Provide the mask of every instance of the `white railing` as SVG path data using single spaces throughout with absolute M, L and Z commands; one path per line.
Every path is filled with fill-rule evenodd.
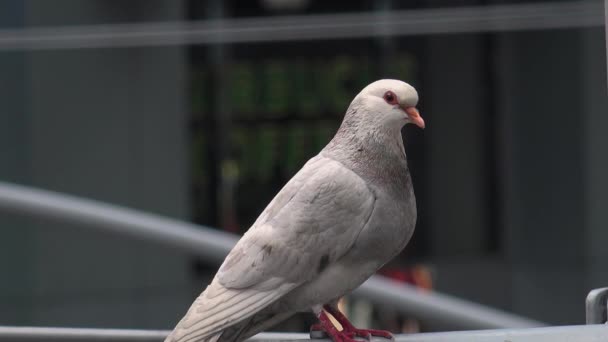
M 601 0 L 585 1 L 565 1 L 454 7 L 354 13 L 209 20 L 149 23 L 32 27 L 0 30 L 0 50 L 37 50 L 153 46 L 199 44 L 222 44 L 365 38 L 388 36 L 408 36 L 415 35 L 490 32 L 601 27 L 604 22 Z

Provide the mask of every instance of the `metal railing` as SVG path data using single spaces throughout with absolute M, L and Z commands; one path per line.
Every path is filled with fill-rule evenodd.
M 238 236 L 206 227 L 97 201 L 4 182 L 0 182 L 0 211 L 30 217 L 42 218 L 68 223 L 76 223 L 83 227 L 143 240 L 192 253 L 208 261 L 219 264 L 237 241 Z M 537 327 L 543 323 L 478 304 L 435 292 L 422 292 L 413 287 L 391 281 L 375 275 L 354 292 L 354 296 L 365 298 L 382 305 L 392 307 L 401 312 L 432 322 L 434 327 L 452 330 Z
M 608 340 L 608 325 L 587 325 L 585 326 L 570 326 L 523 329 L 509 329 L 416 334 L 395 336 L 395 342 L 538 342 L 604 342 Z M 151 330 L 100 329 L 72 328 L 11 327 L 0 327 L 0 342 L 23 342 L 46 341 L 86 342 L 95 341 L 118 342 L 161 342 L 167 335 L 169 331 Z M 267 341 L 271 342 L 304 340 L 309 338 L 308 334 L 300 333 L 261 333 L 251 338 L 250 341 L 259 342 Z M 387 340 L 374 337 L 374 341 L 386 342 Z M 325 339 L 318 339 L 312 341 L 325 342 L 332 342 Z
M 509 4 L 402 10 L 340 14 L 268 17 L 149 23 L 37 27 L 0 30 L 0 50 L 37 50 L 180 45 L 195 44 L 221 44 L 364 38 L 374 37 L 509 31 L 601 27 L 604 21 L 601 1 L 565 1 L 542 3 Z

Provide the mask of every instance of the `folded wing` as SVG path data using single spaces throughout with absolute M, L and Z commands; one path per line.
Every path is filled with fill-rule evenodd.
M 226 258 L 212 283 L 196 300 L 170 337 L 180 341 L 201 340 L 215 336 L 224 329 L 249 317 L 282 297 L 294 288 L 311 280 L 350 249 L 371 215 L 375 202 L 375 197 L 362 179 L 341 164 L 333 160 L 318 156 L 310 161 L 288 182 Z

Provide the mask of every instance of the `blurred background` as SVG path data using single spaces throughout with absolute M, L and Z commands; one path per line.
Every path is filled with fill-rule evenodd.
M 151 212 L 240 234 L 244 232 L 287 180 L 332 138 L 351 99 L 367 84 L 381 78 L 399 78 L 417 87 L 426 130 L 406 126 L 404 136 L 420 213 L 414 237 L 403 253 L 380 272 L 386 275 L 552 324 L 584 323 L 584 297 L 592 287 L 608 286 L 608 177 L 608 107 L 604 22 L 602 1 L 465 1 L 429 0 L 331 1 L 305 0 L 208 1 L 0 0 L 0 180 L 63 192 Z M 171 248 L 43 220 L 2 213 L 0 217 L 0 324 L 164 329 L 173 327 L 218 266 Z M 378 328 L 419 330 L 419 324 L 362 303 L 349 302 L 364 322 L 375 321 Z M 298 320 L 283 329 L 302 329 Z

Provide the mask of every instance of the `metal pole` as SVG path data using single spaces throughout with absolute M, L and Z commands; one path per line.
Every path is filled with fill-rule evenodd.
M 377 276 L 371 278 L 353 292 L 353 295 L 364 298 L 386 307 L 393 307 L 404 313 L 420 319 L 426 324 L 430 324 L 432 328 L 443 330 L 465 330 L 483 326 L 487 329 L 494 329 L 507 327 L 528 328 L 542 326 L 542 323 L 478 304 L 470 302 L 451 296 L 434 292 L 422 291 L 413 286 L 395 282 L 382 277 Z
M 84 229 L 89 228 L 126 236 L 136 239 L 148 241 L 189 252 L 213 263 L 221 263 L 238 239 L 238 236 L 206 227 L 136 210 L 69 195 L 2 182 L 0 182 L 0 211 L 33 217 L 37 217 L 64 222 L 76 223 Z
M 0 342 L 9 341 L 22 342 L 45 341 L 63 341 L 70 342 L 99 341 L 116 342 L 123 341 L 142 342 L 163 341 L 169 332 L 160 330 L 141 330 L 119 329 L 70 328 L 44 327 L 20 327 L 0 326 Z
M 453 7 L 392 11 L 383 15 L 382 29 L 378 30 L 377 13 L 369 12 L 346 14 L 332 14 L 229 19 L 149 23 L 35 27 L 20 29 L 0 29 L 0 50 L 37 50 L 156 46 L 194 44 L 228 44 L 262 42 L 345 39 L 433 34 L 491 32 L 598 27 L 604 24 L 600 1 L 557 1 L 552 2 Z

